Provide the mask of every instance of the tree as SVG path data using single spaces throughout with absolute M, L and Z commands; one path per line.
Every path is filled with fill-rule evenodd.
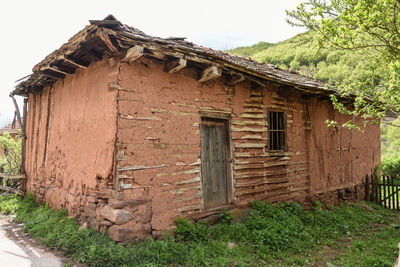
M 20 173 L 22 157 L 22 139 L 18 137 L 14 137 L 6 132 L 2 135 L 0 135 L 0 145 L 5 154 L 2 157 L 0 154 L 0 169 L 2 169 L 2 172 L 9 174 L 16 174 Z
M 400 112 L 400 13 L 400 0 L 333 0 L 329 1 L 319 0 L 309 0 L 302 3 L 293 11 L 287 11 L 289 24 L 306 27 L 315 32 L 314 39 L 320 47 L 334 49 L 354 51 L 356 59 L 369 65 L 370 71 L 368 78 L 355 75 L 354 79 L 347 80 L 338 85 L 338 91 L 342 97 L 355 96 L 355 101 L 351 108 L 346 108 L 334 95 L 332 98 L 335 105 L 341 112 L 356 116 L 360 115 L 365 118 L 383 117 L 387 111 L 393 111 Z

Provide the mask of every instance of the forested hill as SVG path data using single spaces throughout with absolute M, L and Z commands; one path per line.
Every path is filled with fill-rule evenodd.
M 355 57 L 356 51 L 320 49 L 317 43 L 313 39 L 313 33 L 309 31 L 298 35 L 292 38 L 276 44 L 261 42 L 255 45 L 246 47 L 239 47 L 226 52 L 251 58 L 260 62 L 270 63 L 278 66 L 284 69 L 288 69 L 296 71 L 304 75 L 312 77 L 316 79 L 322 80 L 331 84 L 338 84 L 338 82 L 346 82 L 346 80 L 355 78 L 353 76 L 369 79 L 374 75 L 375 66 L 369 62 L 367 58 L 362 61 Z M 379 83 L 379 77 L 378 77 L 373 83 Z

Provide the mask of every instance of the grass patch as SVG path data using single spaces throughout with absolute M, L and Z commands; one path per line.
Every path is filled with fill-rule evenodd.
M 0 211 L 4 213 L 12 213 L 17 215 L 17 220 L 25 222 L 24 228 L 28 234 L 38 239 L 44 244 L 60 251 L 75 261 L 91 266 L 246 266 L 277 266 L 306 265 L 321 261 L 336 266 L 380 266 L 393 265 L 396 256 L 400 230 L 398 213 L 375 206 L 376 212 L 368 211 L 356 204 L 347 204 L 341 207 L 332 207 L 327 210 L 315 209 L 307 212 L 297 203 L 281 203 L 276 205 L 257 201 L 252 203 L 253 210 L 243 223 L 233 223 L 232 216 L 229 211 L 224 211 L 219 218 L 220 223 L 212 226 L 205 222 L 192 223 L 182 218 L 176 219 L 177 228 L 174 237 L 170 236 L 163 240 L 148 240 L 139 244 L 124 246 L 117 244 L 106 236 L 99 234 L 92 230 L 79 230 L 79 225 L 73 220 L 67 218 L 66 210 L 54 211 L 45 205 L 37 206 L 31 195 L 24 198 L 9 195 L 0 197 Z M 324 246 L 336 252 L 329 256 L 318 254 Z M 346 240 L 346 250 L 334 245 L 341 240 Z M 363 235 L 365 228 L 376 229 Z

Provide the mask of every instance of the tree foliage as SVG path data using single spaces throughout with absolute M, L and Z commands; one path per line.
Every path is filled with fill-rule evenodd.
M 354 109 L 348 110 L 342 106 L 348 114 L 361 115 L 367 118 L 378 116 L 383 117 L 388 110 L 400 112 L 400 33 L 398 28 L 400 24 L 399 10 L 400 6 L 400 1 L 392 0 L 333 0 L 329 1 L 319 0 L 309 0 L 299 5 L 296 10 L 287 12 L 291 24 L 308 28 L 314 32 L 313 40 L 322 48 L 344 51 L 351 51 L 354 59 L 362 62 L 369 63 L 370 73 L 367 75 L 354 69 L 353 79 L 344 80 L 338 84 L 339 91 L 342 96 L 356 95 Z
M 228 51 L 233 54 L 242 56 L 246 57 L 250 57 L 255 53 L 261 50 L 263 50 L 273 45 L 272 43 L 264 42 L 260 42 L 251 46 L 242 47 L 238 47 L 230 50 Z
M 7 132 L 0 136 L 0 144 L 5 155 L 0 155 L 0 171 L 9 174 L 16 174 L 20 173 L 22 157 L 22 139 L 17 137 L 13 137 Z

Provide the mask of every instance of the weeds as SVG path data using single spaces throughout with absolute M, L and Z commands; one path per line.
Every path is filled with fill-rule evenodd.
M 213 225 L 200 221 L 194 224 L 183 218 L 176 219 L 175 237 L 169 235 L 163 240 L 150 240 L 134 245 L 123 246 L 92 230 L 79 230 L 79 226 L 74 220 L 67 218 L 66 210 L 54 211 L 45 205 L 37 206 L 33 197 L 29 195 L 23 199 L 17 196 L 0 196 L 0 212 L 17 214 L 17 220 L 25 222 L 25 229 L 28 234 L 38 239 L 44 244 L 60 251 L 70 258 L 89 266 L 246 266 L 269 265 L 304 265 L 313 261 L 312 252 L 333 244 L 341 238 L 348 237 L 372 225 L 382 224 L 389 225 L 382 232 L 378 232 L 371 238 L 355 240 L 350 246 L 351 248 L 344 258 L 335 259 L 328 262 L 334 266 L 339 265 L 385 266 L 393 262 L 400 231 L 399 223 L 391 225 L 395 212 L 375 206 L 376 212 L 369 212 L 356 204 L 347 204 L 341 207 L 332 207 L 328 210 L 323 210 L 319 207 L 307 212 L 297 203 L 282 203 L 275 205 L 258 201 L 251 203 L 253 209 L 247 219 L 242 223 L 234 223 L 232 213 L 224 210 L 218 218 L 219 224 Z

